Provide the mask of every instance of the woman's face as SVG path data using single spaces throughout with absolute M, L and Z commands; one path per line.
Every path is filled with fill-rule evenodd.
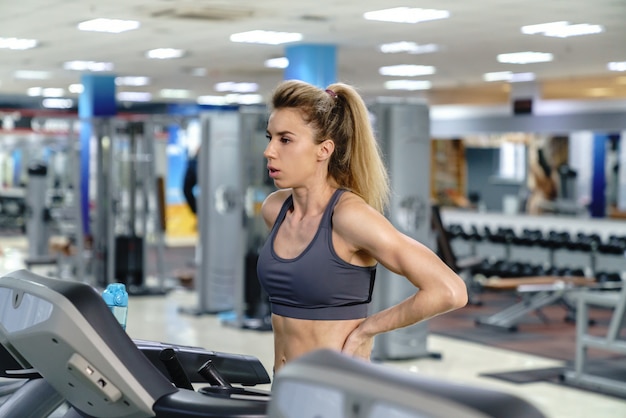
M 268 161 L 269 174 L 278 188 L 291 188 L 301 186 L 312 179 L 319 168 L 318 150 L 319 146 L 314 141 L 315 134 L 311 126 L 304 121 L 300 110 L 293 108 L 282 108 L 273 111 L 269 119 L 267 129 L 267 137 L 269 142 L 264 152 L 264 156 Z

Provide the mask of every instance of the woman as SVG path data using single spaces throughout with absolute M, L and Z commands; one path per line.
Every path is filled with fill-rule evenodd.
M 468 302 L 465 283 L 428 248 L 396 230 L 382 214 L 388 198 L 388 179 L 370 123 L 367 108 L 358 93 L 348 85 L 336 83 L 323 90 L 300 81 L 284 81 L 273 94 L 272 109 L 267 128 L 268 144 L 264 152 L 270 176 L 279 189 L 267 197 L 262 206 L 262 214 L 271 232 L 259 255 L 257 269 L 259 278 L 271 301 L 276 372 L 288 361 L 316 349 L 334 349 L 359 358 L 369 359 L 375 335 L 411 325 L 436 315 L 462 307 Z M 420 291 L 398 304 L 368 317 L 367 306 L 371 299 L 376 263 L 410 280 Z

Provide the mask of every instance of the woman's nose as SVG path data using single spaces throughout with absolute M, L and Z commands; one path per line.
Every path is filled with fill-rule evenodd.
M 273 154 L 273 145 L 272 147 L 273 142 L 270 140 L 264 150 L 263 155 L 264 157 L 269 159 Z

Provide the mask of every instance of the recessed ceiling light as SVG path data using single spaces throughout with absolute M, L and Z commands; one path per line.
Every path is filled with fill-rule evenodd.
M 552 22 L 540 24 L 526 25 L 521 27 L 521 32 L 525 34 L 539 34 L 558 28 L 566 26 L 570 23 L 566 21 L 555 21 L 557 22 Z
M 299 41 L 303 39 L 303 35 L 300 33 L 278 32 L 259 30 L 255 30 L 251 31 L 232 34 L 229 39 L 233 42 L 265 44 L 275 45 Z
M 392 90 L 406 90 L 411 91 L 422 90 L 426 90 L 431 88 L 431 82 L 426 80 L 392 80 L 384 82 L 385 89 Z
M 158 48 L 146 52 L 146 57 L 152 59 L 170 59 L 179 58 L 184 55 L 184 50 L 180 49 L 170 48 Z
M 228 103 L 225 96 L 207 95 L 203 95 L 205 96 L 199 96 L 196 100 L 198 104 L 205 105 L 214 105 L 216 106 L 227 105 Z
M 44 71 L 19 70 L 14 72 L 14 77 L 20 79 L 31 79 L 38 80 L 47 79 L 51 77 L 51 73 Z
M 138 29 L 140 25 L 139 21 L 129 20 L 98 18 L 79 23 L 77 27 L 79 30 L 112 33 L 118 33 Z
M 565 38 L 573 36 L 579 36 L 600 33 L 604 30 L 603 26 L 583 23 L 584 24 L 571 24 L 566 21 L 559 21 L 557 22 L 553 22 L 541 24 L 523 26 L 521 29 L 522 33 L 527 34 L 540 34 L 545 36 Z
M 50 88 L 32 87 L 27 90 L 27 95 L 33 97 L 37 96 L 50 97 L 60 97 L 64 96 L 65 92 L 63 88 Z
M 514 73 L 510 71 L 504 71 L 500 72 L 495 72 L 485 73 L 483 76 L 483 80 L 489 82 L 499 81 L 516 82 L 520 82 L 531 81 L 536 78 L 535 74 L 531 72 L 523 73 Z
M 448 18 L 451 12 L 444 10 L 401 7 L 393 8 L 374 11 L 364 13 L 363 17 L 368 20 L 373 20 L 400 23 L 417 23 L 427 21 Z
M 152 97 L 150 93 L 146 92 L 119 92 L 116 96 L 119 101 L 145 102 L 150 101 Z
M 380 51 L 384 53 L 400 53 L 419 54 L 430 53 L 438 51 L 439 47 L 435 44 L 426 44 L 420 45 L 414 42 L 405 41 L 395 42 L 380 45 Z
M 534 73 L 530 72 L 527 72 L 523 73 L 513 73 L 511 78 L 509 81 L 513 83 L 518 82 L 523 82 L 532 81 L 536 79 L 536 75 Z
M 288 67 L 289 61 L 286 57 L 278 57 L 280 58 L 275 58 L 266 60 L 264 64 L 265 68 L 273 68 L 284 69 Z
M 258 94 L 226 94 L 226 99 L 229 103 L 233 103 L 237 104 L 246 105 L 258 104 L 263 102 L 263 97 Z
M 119 86 L 145 86 L 150 84 L 150 78 L 145 76 L 120 76 L 115 78 L 115 84 Z
M 497 56 L 497 60 L 502 63 L 521 64 L 535 63 L 544 62 L 548 62 L 553 60 L 553 54 L 549 53 L 527 51 L 523 52 L 500 54 Z
M 74 103 L 73 99 L 61 98 L 46 98 L 42 100 L 42 105 L 44 108 L 59 109 L 69 109 L 73 107 Z
M 500 72 L 491 72 L 483 74 L 483 80 L 488 82 L 501 81 L 508 81 L 511 77 L 513 72 L 509 71 L 502 71 Z
M 609 62 L 607 65 L 608 70 L 621 72 L 626 71 L 626 61 L 622 61 L 624 62 Z
M 72 61 L 65 62 L 63 66 L 65 70 L 86 71 L 91 71 L 95 72 L 106 71 L 113 71 L 114 67 L 113 63 L 109 62 L 83 61 L 78 60 Z
M 417 65 L 395 65 L 393 66 L 387 66 L 379 68 L 379 74 L 386 76 L 403 76 L 410 77 L 426 75 L 435 74 L 435 67 L 431 66 Z
M 227 94 L 229 95 L 221 96 L 211 95 L 199 96 L 197 99 L 197 103 L 203 105 L 211 105 L 220 106 L 236 104 L 248 105 L 255 104 L 263 103 L 263 96 L 256 94 Z
M 69 92 L 75 94 L 80 94 L 84 91 L 84 87 L 81 83 L 77 83 L 75 84 L 71 84 L 68 88 Z
M 222 83 L 217 83 L 214 87 L 216 91 L 223 92 L 246 93 L 250 93 L 258 91 L 258 84 L 250 82 L 240 82 L 242 83 L 234 82 L 220 82 Z
M 23 50 L 34 48 L 38 45 L 38 41 L 33 39 L 12 38 L 4 38 L 0 37 L 0 49 Z
M 190 97 L 190 92 L 189 90 L 181 89 L 161 89 L 159 93 L 160 97 L 164 98 L 175 99 L 185 99 Z

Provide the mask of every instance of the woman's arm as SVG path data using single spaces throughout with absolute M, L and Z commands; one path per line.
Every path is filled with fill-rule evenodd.
M 373 340 L 375 335 L 411 325 L 443 313 L 465 306 L 468 299 L 466 286 L 463 280 L 453 271 L 429 248 L 397 230 L 385 217 L 366 204 L 358 197 L 352 195 L 342 200 L 336 209 L 333 218 L 334 231 L 357 251 L 364 251 L 392 272 L 407 278 L 419 291 L 398 304 L 370 316 L 350 335 L 344 346 L 344 351 L 350 354 L 363 357 L 369 357 Z

